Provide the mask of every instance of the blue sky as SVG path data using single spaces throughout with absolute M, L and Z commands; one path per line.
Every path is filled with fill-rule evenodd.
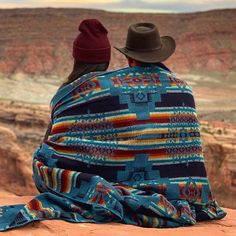
M 202 11 L 214 9 L 231 8 L 236 8 L 236 0 L 56 0 L 43 0 L 39 1 L 35 0 L 0 0 L 0 8 L 9 8 L 32 7 L 67 7 L 86 8 L 101 9 L 113 11 L 136 12 L 187 12 Z

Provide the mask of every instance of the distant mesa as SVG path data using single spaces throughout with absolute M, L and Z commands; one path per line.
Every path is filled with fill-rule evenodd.
M 100 19 L 109 30 L 109 36 L 113 46 L 124 46 L 127 28 L 129 24 L 141 21 L 150 21 L 156 24 L 160 29 L 162 35 L 171 35 L 176 39 L 177 43 L 176 53 L 171 58 L 166 61 L 167 65 L 179 73 L 196 73 L 221 72 L 226 73 L 230 71 L 236 71 L 235 43 L 236 33 L 236 20 L 235 22 L 236 9 L 208 11 L 208 12 L 181 14 L 132 14 L 114 13 L 96 10 L 76 9 L 62 9 L 45 8 L 41 9 L 24 9 L 0 10 L 1 14 L 0 19 L 0 74 L 6 76 L 10 76 L 16 73 L 23 73 L 28 75 L 59 76 L 66 76 L 71 70 L 73 61 L 71 53 L 73 40 L 77 33 L 78 24 L 85 18 L 90 18 L 92 13 L 94 18 Z M 125 58 L 113 49 L 112 54 L 111 69 L 118 68 L 127 65 Z

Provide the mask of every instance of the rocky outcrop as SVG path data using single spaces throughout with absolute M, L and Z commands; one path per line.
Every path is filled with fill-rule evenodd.
M 48 106 L 38 105 L 29 104 L 25 103 L 10 101 L 4 101 L 0 100 L 0 123 L 16 128 L 32 129 L 36 130 L 41 129 L 39 130 L 46 128 L 49 121 L 49 111 Z
M 49 110 L 44 106 L 20 103 L 16 103 L 12 101 L 0 101 L 0 171 L 1 175 L 0 182 L 0 196 L 12 194 L 21 195 L 27 195 L 37 194 L 38 192 L 35 187 L 32 175 L 32 155 L 36 147 L 40 145 L 49 120 Z
M 228 209 L 226 208 L 227 215 L 224 219 L 220 220 L 207 221 L 203 222 L 199 222 L 195 225 L 190 227 L 181 227 L 172 229 L 168 228 L 164 229 L 152 228 L 147 228 L 121 224 L 117 223 L 96 224 L 86 223 L 70 223 L 65 221 L 57 220 L 48 220 L 31 223 L 23 227 L 8 231 L 2 234 L 21 236 L 22 235 L 76 235 L 85 236 L 89 235 L 104 236 L 112 235 L 116 236 L 127 235 L 144 236 L 142 235 L 151 236 L 155 235 L 164 236 L 200 236 L 198 235 L 210 236 L 214 235 L 219 236 L 231 236 L 236 235 L 236 210 Z M 5 205 L 25 203 L 29 202 L 33 197 L 28 196 L 26 197 L 18 197 L 0 198 L 0 205 Z
M 203 141 L 204 153 L 208 176 L 214 193 L 217 199 L 221 205 L 229 207 L 236 208 L 236 203 L 234 200 L 236 196 L 236 138 L 236 129 L 235 125 L 231 125 L 223 122 L 202 122 L 202 130 L 201 134 Z
M 16 135 L 19 146 L 24 150 L 31 156 L 35 149 L 41 142 L 48 125 L 50 117 L 48 106 L 28 104 L 19 102 L 7 101 L 0 101 L 0 125 L 9 128 Z
M 212 185 L 216 186 L 214 187 L 226 186 L 228 187 L 230 191 L 236 191 L 236 184 L 235 186 L 236 178 L 236 155 L 234 145 L 230 145 L 229 143 L 225 143 L 217 141 L 211 134 L 202 134 L 204 144 L 205 160 L 207 168 L 208 175 L 211 180 Z
M 230 191 L 236 191 L 235 179 L 236 175 L 236 138 L 235 140 L 236 134 L 236 125 L 231 124 L 222 122 L 207 122 L 202 121 L 201 124 L 202 133 L 201 134 L 203 141 L 205 160 L 209 177 L 212 179 L 212 184 L 217 187 L 224 186 L 228 186 Z
M 8 194 L 25 195 L 30 195 L 37 194 L 38 192 L 35 187 L 32 175 L 32 156 L 34 151 L 41 143 L 49 121 L 49 109 L 45 106 L 5 101 L 0 101 L 0 172 L 1 176 L 0 181 L 0 196 L 4 196 Z
M 35 189 L 32 177 L 32 172 L 31 167 L 29 163 L 31 159 L 30 155 L 19 147 L 17 144 L 17 137 L 10 129 L 0 126 L 0 171 L 1 175 L 0 182 L 0 191 L 6 192 L 10 192 L 15 194 L 22 195 L 36 193 L 38 192 Z

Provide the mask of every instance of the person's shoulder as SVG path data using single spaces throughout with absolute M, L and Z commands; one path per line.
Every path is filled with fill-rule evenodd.
M 185 88 L 192 93 L 192 87 L 186 80 L 179 77 L 179 74 L 177 77 L 174 73 L 174 75 L 172 75 L 172 82 L 173 80 L 175 84 L 179 87 L 183 87 Z
M 175 74 L 173 71 L 168 70 L 161 68 L 159 68 L 159 72 L 160 74 L 165 76 L 170 82 L 172 86 L 176 86 L 180 88 L 184 89 L 184 88 L 191 92 L 192 92 L 192 88 L 190 84 L 184 79 L 180 78 L 180 75 Z
M 148 73 L 149 74 L 153 72 L 153 70 L 149 67 L 133 66 L 135 67 L 126 67 L 114 70 L 108 71 L 102 73 L 97 77 L 102 78 L 120 77 L 125 77 L 127 75 L 131 76 L 133 75 L 144 74 Z M 157 70 L 156 72 L 158 73 Z

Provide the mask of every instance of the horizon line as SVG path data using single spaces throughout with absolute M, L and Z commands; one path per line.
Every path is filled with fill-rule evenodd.
M 133 9 L 134 10 L 124 9 L 119 9 L 115 10 L 109 9 L 89 8 L 85 7 L 69 7 L 71 6 L 63 7 L 55 7 L 49 6 L 35 7 L 29 6 L 19 7 L 15 6 L 17 7 L 10 7 L 4 8 L 0 7 L 0 10 L 14 10 L 33 9 L 77 9 L 84 10 L 101 11 L 115 13 L 119 13 L 138 14 L 182 14 L 201 13 L 215 11 L 234 10 L 236 10 L 236 7 L 216 8 L 209 9 L 205 10 L 191 11 L 165 11 L 159 10 L 161 11 L 155 10 L 150 10 L 146 9 L 146 11 L 140 11 Z

